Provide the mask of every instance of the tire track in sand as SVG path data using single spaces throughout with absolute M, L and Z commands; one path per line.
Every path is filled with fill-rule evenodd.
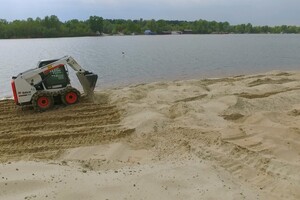
M 115 105 L 90 103 L 86 103 L 82 102 L 73 106 L 61 107 L 46 112 L 38 113 L 31 110 L 23 110 L 14 105 L 13 100 L 4 100 L 0 102 L 0 161 L 16 160 L 23 159 L 50 159 L 59 155 L 65 149 L 82 146 L 93 145 L 118 139 L 130 135 L 134 130 L 125 128 L 119 125 L 120 119 L 120 112 Z

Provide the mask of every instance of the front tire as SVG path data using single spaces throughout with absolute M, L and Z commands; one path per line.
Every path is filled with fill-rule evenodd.
M 61 98 L 63 104 L 68 105 L 76 104 L 79 101 L 80 97 L 80 92 L 76 89 L 71 87 L 69 88 L 68 88 L 62 93 Z

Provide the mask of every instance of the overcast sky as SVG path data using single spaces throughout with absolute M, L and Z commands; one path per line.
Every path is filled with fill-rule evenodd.
M 300 0 L 146 0 L 56 0 L 0 0 L 0 18 L 11 21 L 15 19 L 23 19 L 40 17 L 42 18 L 47 15 L 57 15 L 62 22 L 71 19 L 77 19 L 86 20 L 89 16 L 94 15 L 101 16 L 106 19 L 146 19 L 185 20 L 192 21 L 200 19 L 222 21 L 227 21 L 232 24 L 249 23 L 256 25 L 280 25 L 284 24 L 291 25 L 300 25 Z

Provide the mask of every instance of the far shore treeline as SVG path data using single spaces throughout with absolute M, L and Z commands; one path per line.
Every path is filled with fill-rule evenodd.
M 122 35 L 137 35 L 144 34 L 146 30 L 151 34 L 189 33 L 192 34 L 216 34 L 237 33 L 241 34 L 246 33 L 300 33 L 300 27 L 283 25 L 279 26 L 254 26 L 249 23 L 247 24 L 231 25 L 227 22 L 221 22 L 201 20 L 191 21 L 169 20 L 146 20 L 142 19 L 136 20 L 112 19 L 104 19 L 98 16 L 91 16 L 86 20 L 80 20 L 74 19 L 63 22 L 55 15 L 47 16 L 42 19 L 40 18 L 33 19 L 8 21 L 4 19 L 0 19 L 0 39 L 23 38 L 38 38 L 61 37 L 95 36 L 96 35 L 113 35 L 117 34 Z

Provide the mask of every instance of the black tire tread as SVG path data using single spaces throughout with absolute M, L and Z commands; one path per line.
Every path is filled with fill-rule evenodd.
M 38 91 L 33 95 L 32 100 L 32 104 L 35 111 L 39 111 L 40 112 L 48 110 L 52 108 L 54 104 L 53 94 L 51 92 L 43 91 Z M 43 108 L 39 107 L 37 102 L 40 97 L 42 97 L 45 96 L 49 98 L 50 102 L 50 106 L 47 108 Z
M 77 89 L 70 86 L 66 87 L 63 91 L 62 89 L 61 96 L 61 100 L 64 105 L 73 105 L 66 102 L 66 100 L 65 95 L 70 92 L 75 92 L 77 94 L 78 98 L 76 102 L 72 104 L 74 104 L 78 103 L 78 102 L 80 99 L 81 95 L 79 91 Z

